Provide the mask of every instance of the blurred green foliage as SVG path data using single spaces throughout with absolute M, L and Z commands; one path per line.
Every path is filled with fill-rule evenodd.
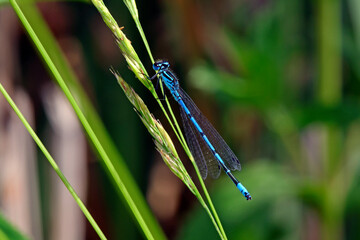
M 2 214 L 0 214 L 0 239 L 3 240 L 27 240 L 28 238 L 24 236 L 13 226 L 7 221 L 4 218 Z
M 321 1 L 279 1 L 231 2 L 228 6 L 211 11 L 209 7 L 198 7 L 199 16 L 206 16 L 203 12 L 212 13 L 216 20 L 207 21 L 202 17 L 202 29 L 207 29 L 209 35 L 214 34 L 218 45 L 206 43 L 209 38 L 200 38 L 202 42 L 197 46 L 206 46 L 198 51 L 205 56 L 206 61 L 196 62 L 197 56 L 189 67 L 188 83 L 199 91 L 204 91 L 216 98 L 221 110 L 216 116 L 224 119 L 226 134 L 233 139 L 239 139 L 236 133 L 246 133 L 241 141 L 244 146 L 256 150 L 245 157 L 242 162 L 244 170 L 238 175 L 254 197 L 251 203 L 234 203 L 235 196 L 228 197 L 223 192 L 226 186 L 213 186 L 217 205 L 230 239 L 294 239 L 314 237 L 316 239 L 354 239 L 360 234 L 353 224 L 347 225 L 348 217 L 359 220 L 358 201 L 351 196 L 359 189 L 359 174 L 360 156 L 358 151 L 359 139 L 359 101 L 358 76 L 359 49 L 360 45 L 356 44 L 359 28 L 354 27 L 356 18 L 349 15 L 349 9 L 356 16 L 360 13 L 359 4 L 352 1 L 325 0 Z M 198 212 L 189 217 L 181 239 L 196 239 L 197 229 L 208 229 L 198 215 L 205 215 Z M 241 124 L 254 127 L 258 130 L 244 128 Z M 249 152 L 243 147 L 237 152 Z M 216 238 L 210 232 L 209 239 Z M 259 184 L 265 184 L 266 188 L 261 188 Z M 267 190 L 270 196 L 263 196 Z M 273 181 L 267 178 L 273 176 Z M 230 208 L 230 212 L 223 209 Z

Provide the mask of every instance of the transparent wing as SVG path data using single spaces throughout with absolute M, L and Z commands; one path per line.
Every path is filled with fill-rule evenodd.
M 182 107 L 180 107 L 181 118 L 182 118 L 184 129 L 186 140 L 193 155 L 200 171 L 203 179 L 206 179 L 208 171 L 212 178 L 217 178 L 220 174 L 220 168 L 217 161 L 207 145 L 194 125 L 193 125 Z
M 180 106 L 180 112 L 183 124 L 183 130 L 185 134 L 186 141 L 191 152 L 194 158 L 203 179 L 206 179 L 208 171 L 207 168 L 204 156 L 200 145 L 197 139 L 196 132 L 194 131 L 184 110 Z
M 238 159 L 230 148 L 212 125 L 207 119 L 201 112 L 189 96 L 182 89 L 178 89 L 181 97 L 191 113 L 202 129 L 204 133 L 212 144 L 228 168 L 233 171 L 236 170 L 241 170 L 241 165 Z M 201 140 L 205 145 L 206 143 L 202 138 Z M 210 173 L 210 168 L 209 162 L 208 167 Z M 209 159 L 206 159 L 207 164 Z

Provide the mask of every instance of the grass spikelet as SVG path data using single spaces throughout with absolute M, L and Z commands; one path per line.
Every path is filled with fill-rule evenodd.
M 162 158 L 166 164 L 176 176 L 182 180 L 195 195 L 197 191 L 195 185 L 182 163 L 176 151 L 173 143 L 171 139 L 159 121 L 155 119 L 146 106 L 143 101 L 127 83 L 122 79 L 120 75 L 116 73 L 112 68 L 111 71 L 117 79 L 118 82 L 127 97 L 134 107 L 135 110 L 141 119 L 148 131 L 152 136 L 154 140 L 157 151 L 161 154 Z
M 93 4 L 98 10 L 100 12 L 103 19 L 106 24 L 111 30 L 115 38 L 118 45 L 131 70 L 135 73 L 136 76 L 142 83 L 145 86 L 153 93 L 153 87 L 151 83 L 147 77 L 146 71 L 137 54 L 132 45 L 130 40 L 126 36 L 122 30 L 123 28 L 119 27 L 117 23 L 110 13 L 106 6 L 104 4 L 102 0 L 92 0 Z M 134 9 L 134 2 L 130 1 L 126 6 L 132 6 L 131 8 L 133 13 L 138 13 Z

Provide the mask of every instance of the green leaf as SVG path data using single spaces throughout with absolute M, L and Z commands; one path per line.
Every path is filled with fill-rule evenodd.
M 3 240 L 26 240 L 30 239 L 24 236 L 13 226 L 8 222 L 6 220 L 2 214 L 0 214 L 0 239 Z

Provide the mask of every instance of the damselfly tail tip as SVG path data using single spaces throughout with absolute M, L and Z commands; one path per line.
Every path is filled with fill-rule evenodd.
M 248 191 L 246 189 L 241 183 L 237 181 L 236 186 L 244 196 L 246 199 L 247 200 L 251 200 L 252 198 Z
M 245 193 L 244 195 L 247 201 L 248 200 L 252 200 L 252 198 L 250 194 L 249 193 Z

